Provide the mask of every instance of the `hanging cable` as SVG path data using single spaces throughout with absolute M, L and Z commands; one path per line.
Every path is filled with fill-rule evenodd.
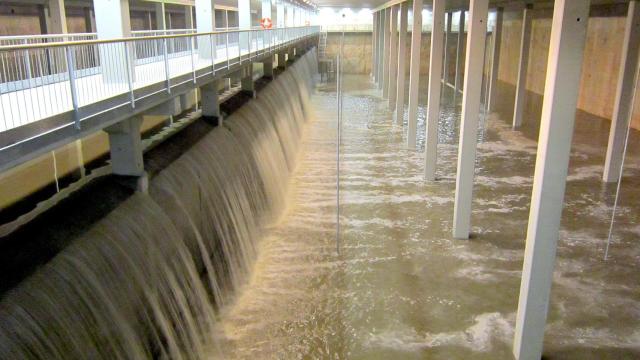
M 636 97 L 638 81 L 640 78 L 640 65 L 639 63 L 634 80 L 634 85 L 633 94 L 626 118 L 628 122 L 626 132 L 624 145 L 622 158 L 620 166 L 616 190 L 614 205 L 612 210 L 612 214 L 604 257 L 604 261 L 608 260 L 608 255 L 613 233 L 615 220 L 620 193 L 624 166 L 625 162 L 628 145 L 632 117 L 634 106 L 636 102 Z
M 337 121 L 337 130 L 336 153 L 336 248 L 337 254 L 340 254 L 340 154 L 341 134 L 342 112 L 342 59 L 344 36 L 344 32 L 343 30 L 340 41 L 340 46 L 337 61 L 336 94 L 337 92 L 337 108 L 338 112 Z

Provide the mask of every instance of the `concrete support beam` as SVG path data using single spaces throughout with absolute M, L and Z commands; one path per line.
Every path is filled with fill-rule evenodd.
M 222 124 L 223 119 L 222 114 L 220 110 L 220 106 L 218 90 L 220 85 L 220 80 L 216 80 L 201 87 L 200 90 L 201 98 L 202 116 L 204 120 L 210 123 L 215 126 Z
M 185 15 L 185 28 L 189 29 L 193 29 L 194 28 L 193 15 L 193 7 L 194 6 L 186 5 L 184 9 Z
M 542 355 L 543 340 L 553 274 L 570 153 L 580 81 L 589 11 L 590 1 L 556 0 L 554 6 L 543 106 L 529 219 L 514 341 L 514 354 L 517 360 L 539 360 Z
M 249 64 L 248 66 L 244 67 L 241 71 L 241 91 L 254 98 L 256 98 L 255 84 L 253 78 L 253 65 Z
M 389 73 L 388 92 L 388 105 L 390 110 L 395 110 L 397 91 L 397 84 L 398 48 L 398 19 L 399 5 L 395 5 L 391 7 L 390 36 L 390 52 L 388 72 Z
M 197 97 L 196 90 L 191 90 L 186 93 L 179 96 L 180 106 L 181 111 L 185 111 L 188 109 L 190 109 L 196 105 L 197 101 Z
M 144 172 L 143 152 L 140 131 L 140 127 L 142 123 L 142 117 L 136 116 L 120 122 L 105 129 L 109 136 L 110 150 L 112 170 L 114 174 L 125 176 L 143 176 Z
M 286 52 L 284 51 L 282 51 L 277 54 L 278 65 L 277 68 L 283 70 L 285 70 L 287 66 L 286 57 Z
M 285 15 L 285 9 L 284 2 L 282 1 L 277 1 L 276 6 L 276 23 L 278 28 L 282 28 L 286 26 Z
M 195 0 L 196 18 L 196 29 L 198 33 L 204 33 L 213 32 L 215 29 L 215 15 L 212 0 Z M 198 56 L 205 59 L 210 59 L 212 51 L 209 39 L 203 38 L 198 38 Z
M 443 35 L 445 0 L 433 0 L 433 24 L 431 37 L 429 86 L 428 91 L 428 108 L 426 124 L 425 159 L 425 179 L 429 181 L 435 180 L 437 158 L 438 128 L 440 109 L 440 104 L 442 68 L 444 41 Z
M 447 20 L 445 36 L 444 47 L 443 73 L 443 78 L 445 85 L 449 83 L 449 60 L 450 62 L 448 48 L 449 48 L 453 18 L 453 12 L 447 12 Z
M 382 82 L 383 98 L 388 99 L 389 80 L 389 74 L 388 67 L 389 69 L 390 51 L 390 38 L 391 8 L 386 8 L 384 11 L 384 25 L 383 32 L 384 36 L 383 57 L 383 64 L 382 72 L 383 80 Z
M 378 45 L 377 50 L 378 56 L 377 60 L 378 64 L 377 69 L 378 76 L 377 77 L 377 88 L 381 90 L 383 86 L 384 70 L 384 59 L 385 37 L 384 33 L 385 15 L 385 10 L 378 11 Z
M 409 2 L 404 2 L 400 4 L 400 23 L 398 40 L 397 71 L 396 99 L 395 114 L 397 124 L 402 125 L 404 120 L 405 98 L 406 60 L 406 46 L 407 38 L 408 16 L 408 12 Z
M 183 110 L 180 97 L 176 97 L 167 101 L 144 112 L 144 115 L 161 116 L 168 116 L 170 117 L 179 115 Z
M 498 80 L 501 45 L 502 32 L 504 12 L 503 8 L 499 7 L 496 11 L 496 23 L 492 34 L 493 40 L 490 75 L 488 96 L 487 105 L 487 110 L 490 112 L 495 110 L 495 104 L 497 93 Z M 527 39 L 527 52 L 528 50 L 528 41 Z M 526 75 L 526 65 L 524 71 Z M 530 32 L 530 25 L 529 27 L 529 34 Z M 531 15 L 529 11 L 529 17 Z
M 462 84 L 464 75 L 462 70 L 464 65 L 463 52 L 465 44 L 465 11 L 461 9 L 460 13 L 459 24 L 459 28 L 457 36 L 456 66 L 455 82 L 454 86 L 456 91 L 462 90 Z M 467 52 L 467 59 L 469 55 Z
M 165 9 L 165 5 L 164 1 L 159 3 L 154 3 L 155 10 L 156 26 L 156 30 L 166 30 L 167 28 L 166 18 L 165 13 L 166 13 Z
M 69 32 L 67 31 L 66 14 L 64 4 L 64 0 L 47 0 L 48 10 L 46 20 L 46 30 L 47 34 L 63 34 Z
M 529 4 L 523 11 L 523 21 L 521 37 L 520 50 L 515 96 L 513 118 L 512 125 L 514 129 L 519 127 L 522 125 L 522 121 L 524 108 L 524 103 L 526 95 L 526 79 L 528 64 L 532 23 L 532 9 Z M 491 97 L 491 89 L 489 93 Z M 490 100 L 488 104 L 492 104 Z M 491 85 L 493 88 L 493 81 Z
M 408 120 L 407 149 L 416 150 L 417 115 L 419 95 L 418 93 L 420 77 L 420 57 L 422 30 L 422 10 L 423 0 L 413 0 L 413 17 L 410 60 L 409 100 L 408 105 Z
M 468 239 L 470 232 L 472 196 L 476 152 L 477 134 L 479 120 L 485 44 L 487 27 L 488 7 L 488 0 L 470 0 L 470 19 L 466 53 L 464 87 L 462 106 L 462 113 L 460 131 L 454 212 L 453 237 L 459 239 Z
M 274 76 L 274 57 L 275 56 L 271 55 L 264 59 L 263 62 L 263 73 L 264 77 L 271 78 L 271 80 Z
M 377 68 L 378 64 L 377 51 L 377 38 L 378 34 L 377 30 L 378 22 L 378 12 L 375 12 L 371 15 L 373 16 L 372 37 L 372 68 L 371 73 L 374 83 L 377 83 Z
M 634 82 L 634 75 L 639 56 L 640 48 L 640 4 L 636 1 L 630 1 L 628 9 L 622 53 L 613 113 L 603 174 L 603 181 L 608 182 L 613 182 L 618 181 L 620 174 L 624 148 L 625 135 L 633 112 L 633 106 L 632 102 L 635 85 Z
M 115 1 L 107 0 L 93 0 L 93 5 L 95 14 L 97 35 L 98 39 L 113 39 L 131 37 L 131 27 L 129 11 L 129 0 L 119 0 Z M 129 50 L 129 57 L 125 56 L 127 51 L 124 44 L 119 44 L 111 43 L 99 45 L 99 49 L 101 61 L 101 71 L 105 82 L 119 84 L 127 83 L 130 75 L 132 80 L 135 80 L 135 75 L 133 59 L 133 51 Z M 121 65 L 120 61 L 113 61 L 116 59 L 128 59 L 129 71 Z M 106 61 L 103 59 L 113 59 Z

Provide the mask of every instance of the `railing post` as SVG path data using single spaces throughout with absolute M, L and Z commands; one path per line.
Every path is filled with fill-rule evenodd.
M 194 38 L 193 36 L 189 36 L 188 38 L 190 50 L 190 57 L 192 69 L 193 79 L 193 83 L 195 84 L 197 79 L 196 76 L 196 70 L 194 60 Z
M 212 76 L 216 75 L 215 74 L 215 61 L 217 52 L 217 48 L 214 34 L 210 34 L 209 37 L 210 37 L 210 41 L 211 47 L 210 45 L 211 58 L 212 66 L 211 64 L 212 72 Z
M 81 128 L 79 115 L 78 110 L 77 87 L 76 89 L 75 76 L 73 56 L 71 52 L 71 47 L 67 46 L 65 48 L 67 64 L 67 70 L 69 79 L 71 96 L 72 100 L 72 104 L 74 109 L 74 114 L 75 126 L 78 130 Z
M 168 56 L 167 39 L 163 37 L 163 48 L 164 54 L 163 52 L 165 69 L 166 83 L 166 87 L 167 93 L 171 94 L 170 73 L 168 60 Z
M 231 68 L 230 67 L 229 52 L 229 34 L 230 33 L 226 32 L 226 50 L 225 48 L 226 53 L 227 65 L 227 69 Z M 240 51 L 239 47 L 238 45 L 238 50 Z
M 135 108 L 135 98 L 134 94 L 133 81 L 131 72 L 131 68 L 128 63 L 130 56 L 128 42 L 124 42 L 123 44 L 125 48 L 125 64 L 129 89 L 130 95 L 130 103 L 132 108 Z
M 30 79 L 32 78 L 31 64 L 29 54 L 29 49 L 25 50 L 25 67 L 27 78 Z M 23 43 L 24 45 L 28 44 L 28 40 L 24 38 Z

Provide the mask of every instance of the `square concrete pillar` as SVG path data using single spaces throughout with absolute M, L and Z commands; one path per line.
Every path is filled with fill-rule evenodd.
M 248 66 L 244 67 L 241 71 L 241 91 L 254 98 L 256 98 L 255 84 L 253 78 L 253 65 L 249 64 Z
M 144 172 L 143 151 L 140 131 L 140 127 L 142 123 L 142 116 L 136 116 L 120 122 L 105 129 L 109 136 L 111 163 L 114 174 L 126 176 L 143 176 Z
M 275 56 L 271 55 L 264 60 L 263 61 L 263 71 L 264 77 L 271 78 L 275 77 L 274 76 L 274 57 Z
M 48 10 L 46 18 L 46 30 L 47 34 L 63 34 L 67 33 L 66 14 L 64 4 L 64 0 L 48 0 L 47 4 L 48 6 Z
M 222 124 L 223 118 L 220 109 L 219 94 L 220 80 L 214 80 L 214 81 L 201 87 L 200 89 L 201 99 L 202 116 L 204 120 L 215 126 Z
M 410 62 L 409 99 L 408 104 L 408 121 L 407 148 L 412 150 L 416 149 L 417 114 L 419 97 L 420 66 L 421 58 L 420 60 L 422 29 L 422 10 L 423 0 L 413 0 L 413 17 Z

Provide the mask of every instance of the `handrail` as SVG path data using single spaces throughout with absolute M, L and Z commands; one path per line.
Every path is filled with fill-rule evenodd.
M 62 37 L 70 37 L 93 36 L 97 36 L 97 33 L 60 33 L 58 34 L 46 34 L 24 35 L 18 35 L 0 36 L 0 41 L 5 40 L 13 40 L 34 39 L 44 39 Z
M 85 40 L 65 42 L 59 42 L 31 44 L 0 46 L 0 51 L 12 51 L 61 47 L 105 44 L 127 42 L 134 42 L 143 39 L 139 37 L 128 37 L 126 38 L 120 38 L 96 40 Z M 261 32 L 267 32 L 279 30 L 301 29 L 306 28 L 319 28 L 319 26 L 297 26 L 295 27 L 289 27 L 266 29 L 250 29 L 228 30 L 187 34 L 161 35 L 144 37 L 144 40 L 151 40 L 170 39 L 187 37 L 213 35 L 236 33 Z

